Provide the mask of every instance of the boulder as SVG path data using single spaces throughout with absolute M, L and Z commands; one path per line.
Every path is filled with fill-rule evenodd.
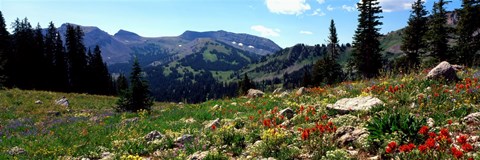
M 204 151 L 202 152 L 198 151 L 189 156 L 188 157 L 187 159 L 192 160 L 202 160 L 206 158 L 206 157 L 209 153 L 209 151 Z
M 290 108 L 287 108 L 282 110 L 278 113 L 288 119 L 290 119 L 294 117 L 295 112 Z
M 472 113 L 468 115 L 462 119 L 462 123 L 470 125 L 480 125 L 480 112 L 475 112 L 477 113 Z
M 447 62 L 445 61 L 443 61 L 434 68 L 427 74 L 426 78 L 429 79 L 439 79 L 443 78 L 449 81 L 455 81 L 459 80 L 459 79 L 456 74 L 455 68 Z
M 70 106 L 69 105 L 69 102 L 67 98 L 66 97 L 62 97 L 62 98 L 55 101 L 55 104 L 60 105 L 66 107 Z
M 264 93 L 264 92 L 261 91 L 256 89 L 249 89 L 248 92 L 247 96 L 248 98 L 252 98 L 263 97 Z
M 44 103 L 40 100 L 36 100 L 35 103 L 36 104 L 42 104 Z
M 334 135 L 336 142 L 337 145 L 342 147 L 347 145 L 356 141 L 362 136 L 369 133 L 368 132 L 365 128 L 357 128 L 350 126 L 343 126 L 339 128 L 338 128 Z
M 220 127 L 220 119 L 218 118 L 214 120 L 205 126 L 206 129 L 212 129 L 213 126 L 217 127 L 216 128 Z
M 188 134 L 185 134 L 180 137 L 176 138 L 175 143 L 184 144 L 184 143 L 193 141 L 193 137 L 194 138 L 192 135 Z
M 163 138 L 164 136 L 159 132 L 155 130 L 153 131 L 152 131 L 146 135 L 145 134 L 144 139 L 148 142 Z
M 305 87 L 301 87 L 298 91 L 297 89 L 296 95 L 299 96 L 303 95 L 305 92 Z
M 351 98 L 344 98 L 339 100 L 334 104 L 329 104 L 327 105 L 327 109 L 335 110 L 336 111 L 341 114 L 345 114 L 350 112 L 353 111 L 366 111 L 370 110 L 372 106 L 383 104 L 383 103 L 380 99 L 370 96 L 365 96 L 367 97 L 359 96 L 361 97 Z

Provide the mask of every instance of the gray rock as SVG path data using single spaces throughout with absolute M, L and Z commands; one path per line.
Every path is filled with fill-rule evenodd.
M 55 104 L 60 105 L 65 107 L 69 107 L 69 102 L 67 98 L 66 97 L 62 97 L 61 99 L 55 101 Z
M 44 103 L 40 100 L 36 100 L 35 103 L 36 104 L 42 104 Z
M 291 108 L 287 108 L 282 110 L 278 113 L 288 119 L 290 119 L 294 117 L 295 113 Z
M 274 90 L 272 94 L 274 95 L 281 94 L 283 92 L 283 88 L 278 88 Z
M 139 118 L 137 117 L 132 118 L 126 119 L 122 121 L 122 124 L 134 123 L 139 121 Z
M 264 93 L 264 92 L 261 91 L 256 89 L 249 89 L 248 92 L 247 96 L 248 98 L 252 98 L 263 97 Z
M 62 114 L 58 111 L 47 111 L 47 115 L 50 116 L 59 116 Z
M 176 138 L 175 143 L 177 143 L 184 144 L 184 143 L 193 141 L 193 137 L 194 138 L 192 135 L 188 134 L 185 134 L 180 137 Z
M 303 95 L 305 92 L 305 87 L 301 87 L 298 91 L 297 89 L 296 95 L 299 96 Z
M 429 118 L 428 117 L 427 122 L 428 127 L 433 128 L 433 127 L 435 123 L 434 119 L 433 118 Z
M 221 127 L 220 126 L 220 119 L 218 118 L 214 120 L 205 126 L 206 129 L 210 129 L 214 126 L 217 128 Z
M 13 156 L 23 154 L 27 152 L 24 150 L 24 149 L 17 146 L 14 147 L 9 150 L 8 149 L 8 154 L 12 155 Z
M 472 125 L 480 125 L 480 112 L 475 112 L 477 113 L 472 113 L 468 115 L 462 119 L 462 123 Z
M 334 135 L 334 136 L 336 139 L 336 144 L 342 147 L 355 142 L 360 137 L 365 134 L 368 134 L 368 131 L 364 128 L 357 128 L 350 126 L 343 126 L 339 128 L 338 128 Z
M 443 61 L 434 68 L 427 74 L 426 78 L 429 79 L 439 79 L 443 78 L 450 81 L 455 81 L 459 80 L 459 79 L 456 74 L 454 67 L 447 62 L 445 61 Z
M 188 157 L 187 159 L 192 160 L 202 160 L 206 158 L 206 157 L 209 153 L 209 151 L 204 151 L 202 152 L 198 151 L 189 156 Z
M 163 138 L 164 136 L 159 132 L 155 130 L 153 131 L 152 131 L 146 135 L 145 134 L 144 139 L 148 142 Z
M 355 111 L 366 111 L 370 110 L 372 106 L 384 104 L 383 103 L 380 99 L 370 96 L 366 96 L 366 97 L 346 98 L 341 99 L 339 100 L 334 104 L 329 104 L 327 105 L 327 109 L 335 110 L 336 111 L 341 114 L 350 113 L 348 112 Z

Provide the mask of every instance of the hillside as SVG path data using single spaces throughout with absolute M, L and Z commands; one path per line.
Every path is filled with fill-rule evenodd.
M 133 159 L 142 158 L 165 159 L 190 159 L 194 157 L 210 159 L 254 159 L 258 158 L 293 159 L 368 159 L 374 157 L 378 159 L 452 159 L 456 157 L 460 159 L 479 159 L 480 137 L 478 115 L 480 111 L 478 97 L 480 84 L 476 76 L 477 70 L 466 69 L 457 73 L 463 80 L 456 83 L 446 83 L 441 81 L 425 80 L 426 72 L 353 82 L 345 82 L 336 86 L 321 88 L 309 88 L 299 96 L 294 93 L 275 95 L 268 93 L 262 97 L 252 98 L 239 97 L 230 99 L 212 100 L 198 104 L 156 103 L 151 113 L 116 113 L 111 109 L 117 98 L 79 94 L 69 94 L 39 91 L 0 90 L 0 109 L 4 110 L 0 115 L 0 159 L 78 159 L 82 158 Z M 328 104 L 332 104 L 344 98 L 375 97 L 384 103 L 362 111 L 328 109 Z M 55 105 L 52 101 L 64 95 L 70 100 L 69 112 L 65 107 Z M 41 100 L 43 104 L 35 104 L 35 100 Z

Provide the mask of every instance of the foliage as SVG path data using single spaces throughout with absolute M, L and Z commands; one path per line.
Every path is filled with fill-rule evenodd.
M 412 9 L 408 23 L 408 25 L 405 29 L 402 40 L 402 44 L 401 48 L 404 53 L 406 53 L 407 57 L 406 59 L 407 61 L 404 65 L 414 68 L 418 67 L 420 63 L 420 57 L 425 53 L 427 45 L 425 40 L 425 36 L 427 31 L 427 23 L 428 19 L 426 16 L 428 12 L 425 10 L 424 1 L 418 0 L 412 4 Z
M 371 148 L 375 149 L 384 144 L 385 140 L 393 138 L 399 138 L 401 142 L 419 142 L 422 140 L 417 137 L 417 133 L 420 127 L 424 125 L 426 121 L 422 118 L 418 118 L 408 113 L 398 112 L 389 113 L 382 115 L 375 116 L 372 120 L 367 123 L 366 127 L 370 133 L 368 139 L 371 144 L 372 142 Z
M 360 75 L 366 78 L 370 78 L 375 77 L 379 75 L 379 71 L 382 66 L 382 62 L 380 52 L 381 51 L 379 39 L 380 35 L 378 26 L 384 24 L 378 20 L 383 17 L 378 15 L 383 12 L 382 11 L 377 0 L 363 0 L 357 3 L 357 7 L 360 13 L 358 19 L 358 26 L 355 32 L 353 46 L 354 49 L 352 55 L 354 59 L 354 63 L 356 68 Z
M 449 30 L 447 26 L 446 25 L 447 21 L 446 12 L 444 5 L 445 5 L 449 2 L 448 1 L 440 0 L 437 2 L 435 2 L 433 8 L 432 13 L 432 17 L 429 22 L 428 25 L 429 29 L 427 34 L 428 36 L 428 44 L 431 57 L 432 55 L 438 61 L 442 61 L 449 60 L 448 53 L 449 49 L 448 46 Z
M 149 88 L 147 82 L 143 79 L 141 74 L 142 72 L 138 62 L 138 60 L 135 60 L 133 65 L 132 68 L 132 72 L 130 78 L 130 85 L 129 89 L 122 94 L 117 102 L 117 110 L 121 111 L 125 111 L 136 112 L 140 110 L 150 110 L 152 105 L 153 105 L 153 98 L 149 95 L 150 93 Z

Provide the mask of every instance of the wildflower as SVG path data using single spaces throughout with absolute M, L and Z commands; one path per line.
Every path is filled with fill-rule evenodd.
M 436 143 L 434 139 L 432 138 L 428 138 L 425 143 L 426 146 L 431 149 L 434 148 Z
M 249 116 L 249 119 L 252 120 L 253 120 L 254 117 L 253 116 Z
M 457 142 L 461 144 L 465 144 L 467 140 L 467 137 L 464 135 L 462 135 L 457 138 Z
M 265 127 L 269 127 L 271 124 L 271 120 L 269 119 L 265 119 L 263 120 L 263 124 Z
M 393 149 L 389 148 L 391 147 L 386 147 L 386 150 L 385 150 L 387 154 L 389 154 L 393 152 Z
M 212 125 L 211 128 L 212 130 L 216 130 L 216 125 Z
M 428 146 L 424 144 L 425 145 L 420 145 L 418 146 L 418 150 L 422 153 L 426 153 L 426 150 L 427 152 L 429 147 Z
M 449 137 L 449 132 L 447 128 L 442 128 L 444 129 L 441 129 L 440 133 L 442 136 Z
M 416 146 L 412 143 L 408 144 L 406 144 L 399 147 L 400 152 L 409 152 L 413 150 Z
M 321 118 L 323 119 L 321 120 L 325 120 L 329 117 L 325 114 L 324 115 L 323 114 Z
M 455 147 L 452 147 L 451 150 L 453 156 L 458 159 L 459 157 L 460 159 L 463 155 L 463 152 L 459 150 Z
M 429 134 L 428 134 L 430 138 L 435 138 L 437 136 L 435 132 L 429 132 Z
M 395 149 L 397 147 L 397 143 L 395 141 L 391 141 L 393 142 L 390 142 L 387 146 L 392 149 Z
M 453 121 L 449 119 L 448 121 L 447 119 L 447 122 L 450 126 L 453 122 Z
M 428 133 L 428 129 L 429 130 L 428 126 L 422 126 L 419 131 L 418 133 L 422 135 L 425 135 L 425 137 Z
M 309 121 L 309 117 L 307 116 L 305 116 L 305 121 Z
M 258 110 L 258 114 L 262 114 L 262 110 Z
M 473 146 L 467 143 L 466 143 L 461 146 L 461 147 L 463 151 L 468 152 L 473 151 Z
M 309 135 L 308 128 L 307 130 L 303 130 L 301 137 L 303 141 L 304 140 L 308 139 Z

